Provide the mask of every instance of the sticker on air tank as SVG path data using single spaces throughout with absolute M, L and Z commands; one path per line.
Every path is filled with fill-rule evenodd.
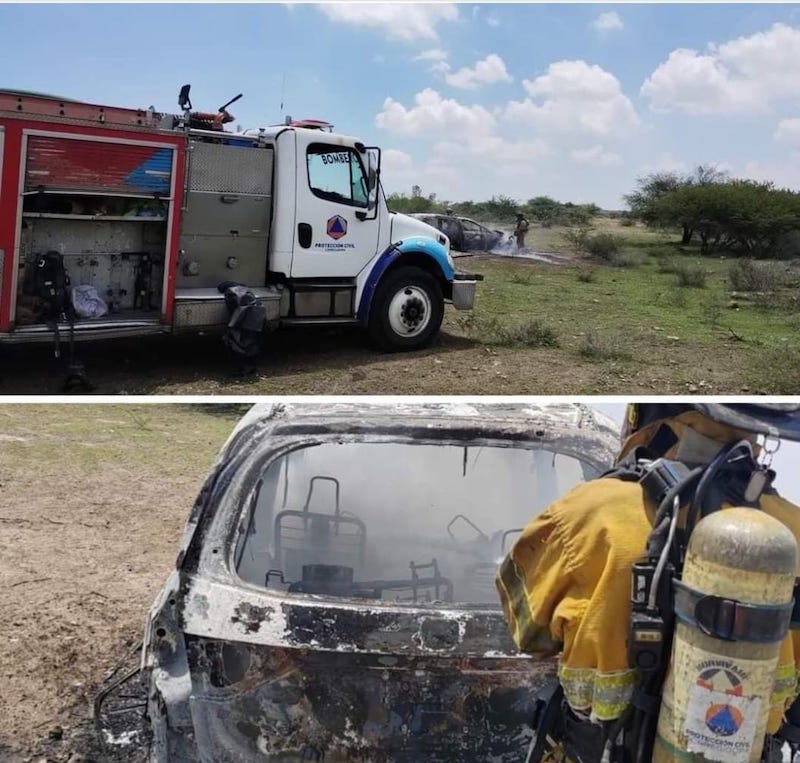
M 745 683 L 749 677 L 748 672 L 728 660 L 707 660 L 698 665 L 698 671 L 694 684 L 690 689 L 684 729 L 688 751 L 692 753 L 702 753 L 706 759 L 726 763 L 747 763 L 750 758 L 761 714 L 762 705 L 760 696 L 745 696 Z

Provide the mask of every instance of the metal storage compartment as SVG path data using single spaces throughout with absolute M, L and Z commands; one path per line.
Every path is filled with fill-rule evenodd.
M 227 325 L 229 316 L 225 302 L 217 289 L 205 288 L 176 292 L 174 326 L 176 330 L 204 328 L 209 329 L 220 329 Z M 269 324 L 273 324 L 279 320 L 280 304 L 283 292 L 282 286 L 270 286 L 272 287 L 252 288 L 253 292 L 265 310 L 265 321 Z
M 42 323 L 43 301 L 33 285 L 35 267 L 40 255 L 52 250 L 61 253 L 72 286 L 93 286 L 110 310 L 101 320 L 139 319 L 160 320 L 172 186 L 175 147 L 146 141 L 94 139 L 81 135 L 30 135 L 25 140 L 21 231 L 15 321 L 18 327 Z
M 181 231 L 179 268 L 175 284 L 180 288 L 217 287 L 222 281 L 233 281 L 248 286 L 261 286 L 265 283 L 268 261 L 268 241 L 271 219 L 272 198 L 273 150 L 269 147 L 227 145 L 194 141 L 190 146 L 187 191 Z

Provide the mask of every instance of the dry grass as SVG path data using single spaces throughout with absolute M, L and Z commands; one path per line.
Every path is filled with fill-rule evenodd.
M 85 723 L 91 698 L 106 672 L 141 636 L 149 606 L 174 564 L 178 542 L 190 509 L 214 457 L 235 423 L 235 412 L 219 415 L 188 405 L 6 405 L 0 408 L 0 481 L 0 527 L 4 536 L 0 558 L 0 609 L 5 615 L 0 625 L 2 689 L 0 693 L 0 758 L 9 760 L 14 753 L 33 753 L 51 729 Z M 69 732 L 64 732 L 63 750 L 68 750 Z

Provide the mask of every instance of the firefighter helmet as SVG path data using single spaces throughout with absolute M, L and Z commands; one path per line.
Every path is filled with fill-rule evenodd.
M 644 427 L 656 421 L 674 417 L 688 411 L 695 410 L 717 423 L 755 434 L 767 435 L 784 439 L 800 441 L 800 403 L 757 403 L 751 404 L 691 403 L 635 403 L 628 405 L 622 432 L 622 442 Z
M 687 403 L 634 403 L 627 406 L 622 432 L 621 454 L 629 452 L 632 439 L 645 428 L 659 421 L 676 418 L 685 414 L 695 412 L 716 425 L 750 435 L 762 435 L 773 438 L 800 441 L 800 403 L 721 403 L 689 402 Z

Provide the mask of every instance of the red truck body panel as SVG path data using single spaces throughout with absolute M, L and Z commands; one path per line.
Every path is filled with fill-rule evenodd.
M 183 201 L 187 139 L 183 132 L 159 128 L 161 115 L 148 111 L 92 105 L 27 94 L 0 91 L 0 127 L 3 137 L 0 163 L 0 247 L 5 253 L 2 264 L 0 296 L 0 332 L 8 332 L 13 326 L 13 311 L 15 299 L 15 271 L 18 264 L 23 192 L 35 193 L 37 189 L 111 195 L 134 195 L 171 199 L 167 224 L 167 245 L 165 255 L 165 279 L 161 319 L 166 325 L 172 322 L 174 307 L 175 271 L 180 231 L 180 212 Z

